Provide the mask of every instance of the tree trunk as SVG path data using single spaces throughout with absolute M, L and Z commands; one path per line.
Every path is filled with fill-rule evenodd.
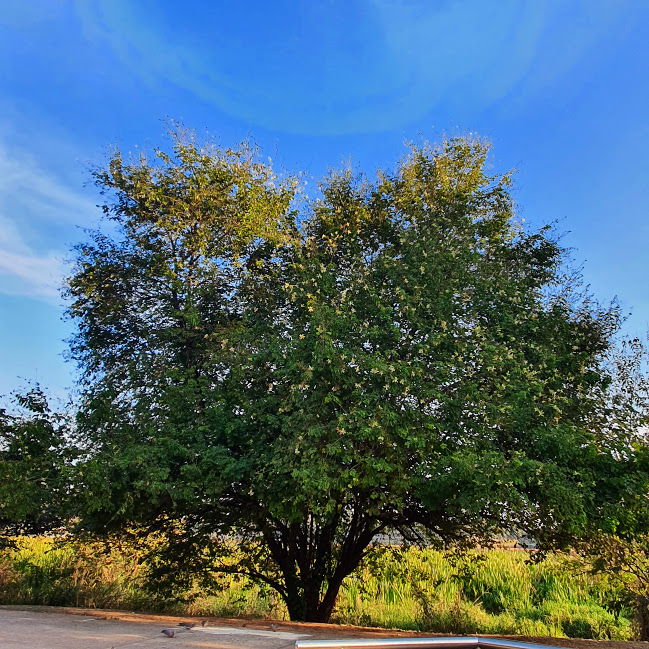
M 289 614 L 291 621 L 318 622 L 327 623 L 333 610 L 333 606 L 323 607 L 320 599 L 320 595 L 322 591 L 322 580 L 312 579 L 304 580 L 297 576 L 289 580 L 285 580 L 287 594 L 284 598 Z
M 315 622 L 328 622 L 333 612 L 338 594 L 343 580 L 335 582 L 330 582 L 326 592 L 318 606 L 318 619 L 311 620 Z
M 332 615 L 338 594 L 344 580 L 360 563 L 365 545 L 361 546 L 356 551 L 338 566 L 334 574 L 327 582 L 326 592 L 322 592 L 325 579 L 319 576 L 312 576 L 306 579 L 294 574 L 290 579 L 285 579 L 287 596 L 284 597 L 291 620 L 320 623 L 327 623 Z
M 649 599 L 645 596 L 639 595 L 637 597 L 636 618 L 638 625 L 639 635 L 641 641 L 649 641 Z
M 334 593 L 330 586 L 321 602 L 320 595 L 322 591 L 322 584 L 311 583 L 305 586 L 303 585 L 298 589 L 293 588 L 287 589 L 288 595 L 284 599 L 289 616 L 293 622 L 320 622 L 324 623 L 329 622 L 336 602 L 336 596 L 340 589 L 340 585 L 336 588 Z
M 305 518 L 306 524 L 287 526 L 278 521 L 273 528 L 266 518 L 263 532 L 265 540 L 275 563 L 282 574 L 284 586 L 282 594 L 291 620 L 321 623 L 328 622 L 334 609 L 338 593 L 345 578 L 354 571 L 362 559 L 365 549 L 382 526 L 371 526 L 372 520 L 354 513 L 340 547 L 340 555 L 333 571 L 332 564 L 336 520 L 327 527 L 321 528 L 320 534 L 308 527 L 309 521 Z
M 307 619 L 306 601 L 298 585 L 298 580 L 297 579 L 286 580 L 286 595 L 284 599 L 288 610 L 290 621 L 311 621 Z

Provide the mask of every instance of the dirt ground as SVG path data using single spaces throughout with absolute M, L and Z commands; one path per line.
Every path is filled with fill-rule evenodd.
M 174 647 L 195 647 L 221 649 L 243 648 L 250 649 L 287 649 L 294 646 L 296 639 L 312 640 L 354 638 L 435 637 L 435 634 L 334 625 L 220 618 L 207 618 L 208 623 L 205 628 L 190 632 L 178 630 L 174 638 L 167 638 L 161 633 L 162 629 L 177 629 L 180 621 L 201 621 L 196 619 L 134 613 L 130 612 L 32 606 L 0 606 L 0 646 L 7 649 L 27 648 L 40 649 L 78 649 L 93 648 L 116 649 L 126 647 L 159 647 L 161 643 L 174 643 Z M 536 637 L 498 636 L 506 639 L 578 649 L 649 649 L 649 642 L 618 642 Z

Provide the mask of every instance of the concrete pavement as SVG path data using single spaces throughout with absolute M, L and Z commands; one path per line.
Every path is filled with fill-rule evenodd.
M 4 649 L 105 649 L 135 648 L 139 649 L 171 647 L 178 649 L 191 648 L 214 649 L 288 649 L 293 647 L 297 638 L 307 639 L 310 635 L 291 632 L 278 628 L 276 632 L 270 628 L 255 628 L 220 626 L 209 626 L 188 631 L 176 626 L 181 619 L 147 616 L 127 616 L 126 620 L 111 613 L 109 618 L 104 612 L 82 615 L 56 612 L 56 609 L 29 607 L 0 607 L 0 646 Z M 174 638 L 167 638 L 161 632 L 163 628 L 178 629 Z
M 219 649 L 292 649 L 298 639 L 321 640 L 328 639 L 421 637 L 434 635 L 397 630 L 373 629 L 347 626 L 237 619 L 211 618 L 207 627 L 186 631 L 177 625 L 182 621 L 201 622 L 199 619 L 113 611 L 34 606 L 0 606 L 0 649 L 150 649 L 182 649 L 186 648 Z M 649 643 L 599 641 L 562 638 L 526 638 L 503 636 L 504 639 L 524 641 L 574 649 L 649 649 Z M 174 638 L 167 638 L 161 632 L 164 628 L 177 630 Z

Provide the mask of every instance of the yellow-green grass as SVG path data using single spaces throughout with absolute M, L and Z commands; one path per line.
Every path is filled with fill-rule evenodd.
M 383 549 L 377 550 L 367 563 L 348 579 L 339 598 L 335 616 L 340 621 L 377 626 L 390 626 L 447 633 L 482 633 L 582 637 L 625 640 L 633 637 L 632 610 L 624 606 L 625 596 L 621 586 L 601 575 L 593 576 L 584 563 L 575 557 L 556 555 L 536 564 L 529 561 L 529 553 L 503 550 L 475 551 L 460 555 L 427 549 Z
M 428 549 L 374 547 L 363 566 L 346 580 L 339 595 L 332 621 L 347 624 L 423 630 L 445 633 L 485 633 L 625 640 L 634 638 L 631 604 L 621 584 L 602 575 L 594 576 L 580 559 L 566 555 L 553 555 L 538 563 L 530 562 L 528 553 L 504 550 L 474 551 L 462 555 Z M 243 576 L 217 574 L 209 590 L 197 583 L 163 595 L 146 589 L 148 566 L 134 547 L 122 545 L 106 550 L 101 546 L 41 538 L 20 538 L 14 548 L 0 552 L 0 604 L 36 604 L 136 610 L 202 615 L 286 618 L 286 609 L 277 595 L 266 586 L 256 585 Z

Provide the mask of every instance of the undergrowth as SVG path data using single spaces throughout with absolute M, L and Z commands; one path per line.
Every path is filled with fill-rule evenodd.
M 348 577 L 339 594 L 332 621 L 339 623 L 462 634 L 501 634 L 627 640 L 635 638 L 632 607 L 621 583 L 601 574 L 595 576 L 579 558 L 567 555 L 554 555 L 534 564 L 526 552 L 495 550 L 457 554 L 429 549 L 374 547 L 362 567 Z M 146 588 L 147 565 L 141 553 L 132 546 L 62 542 L 44 538 L 22 538 L 0 553 L 0 604 L 33 604 L 234 617 L 287 618 L 286 608 L 276 593 L 266 586 L 255 584 L 244 576 L 213 574 L 209 588 L 198 584 L 162 595 Z
M 627 640 L 634 637 L 633 611 L 619 582 L 608 579 L 605 575 L 593 575 L 580 558 L 564 555 L 553 555 L 538 563 L 531 563 L 526 552 L 501 550 L 475 551 L 459 555 L 427 549 L 378 548 L 360 569 L 348 579 L 339 599 L 335 616 L 338 621 L 373 626 L 388 626 L 444 633 L 471 634 L 497 634 Z

